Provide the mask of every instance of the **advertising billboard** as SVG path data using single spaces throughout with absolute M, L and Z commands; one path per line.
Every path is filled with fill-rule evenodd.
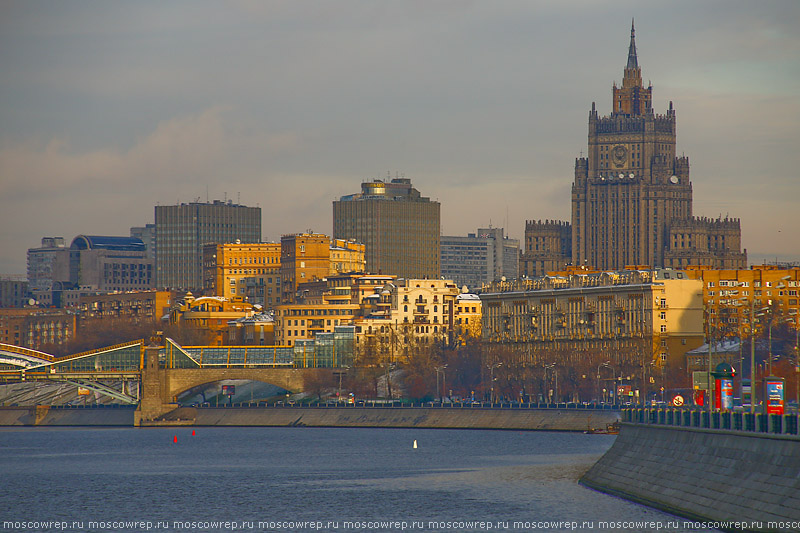
M 784 379 L 776 377 L 767 377 L 765 380 L 766 395 L 765 393 L 766 403 L 767 414 L 775 414 L 784 415 Z

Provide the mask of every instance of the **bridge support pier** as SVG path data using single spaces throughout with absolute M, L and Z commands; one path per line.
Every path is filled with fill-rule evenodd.
M 165 402 L 162 395 L 165 388 L 166 371 L 159 368 L 159 353 L 160 347 L 145 347 L 145 364 L 142 370 L 140 403 L 134 414 L 134 426 L 150 425 L 159 417 L 170 411 L 176 407 Z

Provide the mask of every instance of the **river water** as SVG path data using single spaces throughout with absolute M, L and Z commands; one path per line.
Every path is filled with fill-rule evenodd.
M 324 428 L 197 428 L 123 428 L 125 429 L 41 428 L 0 428 L 0 525 L 3 531 L 262 531 L 573 531 L 714 531 L 693 527 L 683 519 L 587 489 L 576 481 L 613 443 L 613 436 L 549 432 Z

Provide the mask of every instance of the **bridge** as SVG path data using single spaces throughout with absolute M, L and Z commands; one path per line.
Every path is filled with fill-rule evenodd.
M 177 397 L 182 393 L 204 384 L 231 379 L 244 379 L 269 383 L 292 392 L 302 391 L 307 378 L 323 368 L 336 368 L 351 364 L 353 341 L 346 338 L 317 347 L 309 342 L 293 346 L 182 346 L 170 339 L 165 339 L 165 346 L 146 346 L 144 340 L 138 340 L 59 358 L 43 352 L 0 343 L 0 382 L 54 381 L 65 382 L 114 398 L 118 402 L 137 405 L 136 424 L 155 424 L 165 414 L 176 408 Z

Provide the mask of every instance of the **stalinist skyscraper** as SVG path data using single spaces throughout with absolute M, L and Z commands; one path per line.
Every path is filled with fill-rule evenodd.
M 741 252 L 741 233 L 739 219 L 711 219 L 694 217 L 692 211 L 692 188 L 687 157 L 676 155 L 676 114 L 671 101 L 665 114 L 655 114 L 652 105 L 652 86 L 644 87 L 636 49 L 634 28 L 632 23 L 628 55 L 621 86 L 612 87 L 612 110 L 609 116 L 599 116 L 594 103 L 589 114 L 588 135 L 588 157 L 576 159 L 572 198 L 572 262 L 576 265 L 586 264 L 605 270 L 616 270 L 631 265 L 680 268 L 700 264 L 720 268 L 746 268 L 746 254 Z

